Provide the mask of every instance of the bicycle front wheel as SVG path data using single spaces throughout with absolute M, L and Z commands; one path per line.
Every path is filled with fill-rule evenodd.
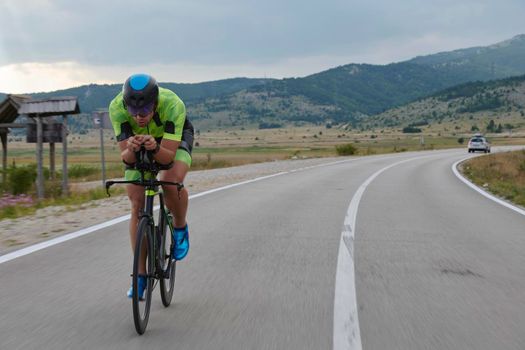
M 133 269 L 133 276 L 132 281 L 133 287 L 132 302 L 135 327 L 138 334 L 142 334 L 145 332 L 149 317 L 151 303 L 154 278 L 154 262 L 153 241 L 152 237 L 151 226 L 147 217 L 143 217 L 139 223 L 137 231 L 137 237 L 135 249 Z M 144 298 L 140 300 L 140 295 L 138 294 L 139 286 L 139 276 L 144 276 L 141 274 L 139 275 L 141 260 L 145 256 L 146 260 L 146 288 L 144 294 Z
M 168 223 L 168 219 L 167 212 L 161 208 L 159 211 L 158 232 L 160 245 L 159 258 L 162 271 L 162 275 L 160 279 L 160 291 L 162 303 L 166 307 L 170 306 L 173 294 L 176 270 L 176 261 L 172 257 L 172 251 L 174 247 L 174 243 L 170 227 Z

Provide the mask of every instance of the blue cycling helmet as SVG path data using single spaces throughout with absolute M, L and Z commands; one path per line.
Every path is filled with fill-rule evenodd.
M 155 78 L 146 74 L 133 74 L 125 82 L 123 86 L 123 98 L 126 108 L 134 110 L 152 107 L 158 98 L 159 92 L 159 88 Z

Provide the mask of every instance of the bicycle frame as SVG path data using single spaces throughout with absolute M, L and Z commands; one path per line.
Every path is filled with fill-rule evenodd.
M 143 209 L 139 216 L 134 254 L 132 278 L 132 286 L 133 290 L 132 297 L 133 315 L 136 329 L 139 334 L 143 334 L 147 326 L 151 304 L 152 292 L 159 280 L 162 301 L 165 307 L 169 306 L 172 298 L 175 274 L 175 261 L 172 257 L 174 242 L 172 237 L 173 223 L 171 215 L 164 204 L 164 193 L 158 186 L 169 185 L 177 186 L 180 199 L 180 191 L 185 186 L 181 183 L 157 180 L 157 176 L 160 170 L 169 169 L 164 165 L 155 163 L 152 153 L 146 150 L 142 145 L 141 150 L 136 153 L 136 162 L 135 167 L 140 173 L 140 180 L 106 181 L 105 185 L 108 196 L 110 196 L 109 188 L 115 184 L 132 184 L 143 186 L 145 193 Z M 145 298 L 139 297 L 137 292 L 140 278 L 139 271 L 145 255 L 146 259 L 146 283 Z M 154 199 L 158 194 L 160 205 L 159 221 L 157 226 L 153 215 L 154 205 Z M 171 244 L 167 253 L 166 241 L 169 234 Z M 142 300 L 146 301 L 142 305 Z M 147 179 L 146 174 L 150 175 Z
M 145 191 L 145 196 L 143 210 L 139 217 L 139 221 L 144 217 L 148 217 L 148 223 L 152 229 L 150 231 L 152 236 L 155 255 L 153 258 L 155 262 L 155 276 L 149 276 L 156 278 L 161 278 L 160 274 L 163 270 L 160 265 L 158 240 L 160 236 L 156 234 L 155 226 L 155 222 L 153 214 L 154 208 L 154 199 L 157 194 L 159 197 L 160 210 L 164 212 L 168 222 L 167 223 L 171 230 L 173 230 L 173 224 L 171 216 L 164 204 L 164 195 L 159 186 L 166 185 L 171 185 L 176 186 L 179 192 L 185 186 L 181 183 L 157 180 L 156 177 L 163 166 L 154 162 L 152 154 L 142 146 L 140 151 L 136 153 L 137 159 L 136 167 L 140 172 L 140 180 L 126 180 L 106 181 L 105 185 L 108 196 L 110 196 L 109 188 L 115 184 L 133 184 L 143 186 Z M 145 174 L 151 174 L 147 180 Z M 165 272 L 166 274 L 169 270 L 169 267 Z

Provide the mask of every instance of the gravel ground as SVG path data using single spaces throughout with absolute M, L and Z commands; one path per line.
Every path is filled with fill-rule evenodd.
M 79 230 L 129 213 L 129 204 L 127 196 L 116 196 L 94 201 L 75 206 L 58 206 L 48 207 L 38 210 L 34 216 L 13 219 L 5 219 L 0 221 L 0 255 L 47 239 Z M 270 162 L 245 165 L 236 167 L 190 172 L 187 177 L 185 183 L 191 195 L 214 188 L 251 179 L 258 177 L 320 164 L 333 162 L 345 158 L 313 158 Z M 86 187 L 100 186 L 100 181 L 82 185 Z

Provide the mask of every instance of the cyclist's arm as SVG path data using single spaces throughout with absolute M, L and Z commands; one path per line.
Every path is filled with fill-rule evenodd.
M 127 112 L 123 106 L 122 92 L 110 102 L 109 109 L 109 115 L 121 153 L 121 159 L 128 164 L 133 164 L 137 161 L 133 149 L 130 149 L 130 141 L 135 141 L 134 134 Z M 137 146 L 141 146 L 139 142 Z
M 136 138 L 132 136 L 127 139 L 118 142 L 119 147 L 121 152 L 121 157 L 124 162 L 128 164 L 134 164 L 136 161 L 136 157 L 135 153 L 139 148 L 140 150 L 140 142 L 134 139 Z
M 155 161 L 161 164 L 169 164 L 174 160 L 176 152 L 180 143 L 180 141 L 171 140 L 163 138 L 160 144 L 159 150 L 154 156 Z
M 159 143 L 156 140 L 152 135 L 136 135 L 136 137 L 140 137 L 140 141 L 144 146 L 146 150 L 153 152 L 153 156 L 155 161 L 160 164 L 168 164 L 172 162 L 175 156 L 178 146 L 180 142 L 172 140 L 164 139 Z M 133 148 L 134 144 L 130 146 Z M 129 149 L 129 143 L 128 146 Z
M 154 155 L 155 160 L 159 163 L 164 164 L 168 164 L 174 161 L 176 153 L 181 141 L 184 123 L 186 116 L 185 104 L 173 93 L 170 94 L 174 95 L 169 99 L 164 101 L 163 110 L 167 118 L 164 124 L 164 132 L 160 147 L 159 152 Z

